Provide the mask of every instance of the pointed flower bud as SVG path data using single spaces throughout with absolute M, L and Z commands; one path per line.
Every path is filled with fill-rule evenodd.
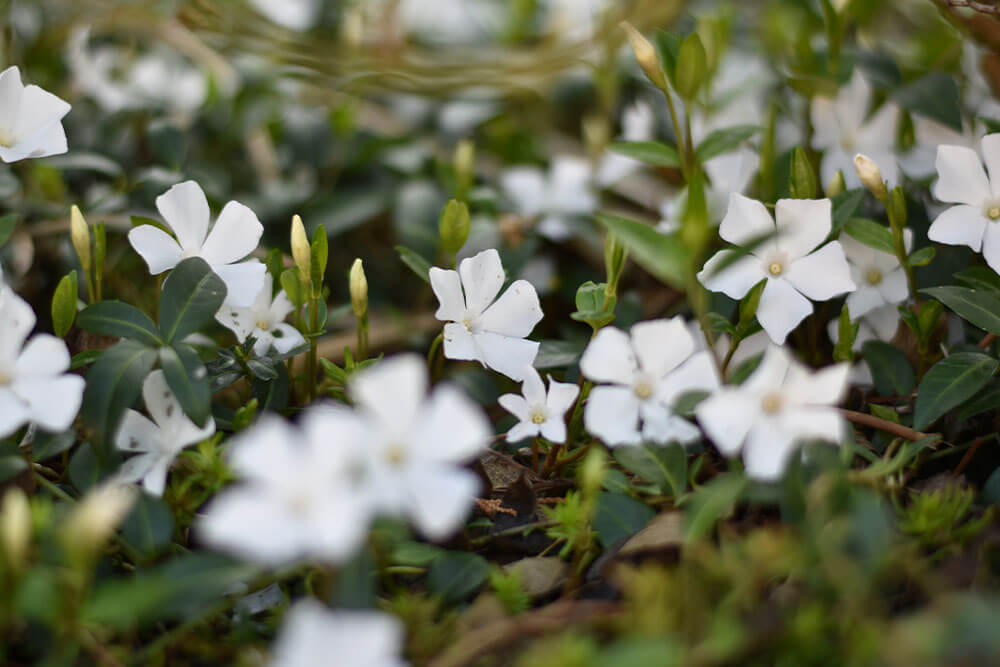
M 625 31 L 628 39 L 638 62 L 648 78 L 660 89 L 666 91 L 667 87 L 666 77 L 661 66 L 654 47 L 636 28 L 626 21 L 619 24 Z
M 878 165 L 870 158 L 860 153 L 855 156 L 854 161 L 855 168 L 861 182 L 868 189 L 884 204 L 887 200 L 888 194 L 887 189 Z
M 301 279 L 304 285 L 308 286 L 310 283 L 311 259 L 311 250 L 301 217 L 296 214 L 292 219 L 290 242 L 292 254 Z
M 842 171 L 838 169 L 827 185 L 825 191 L 826 198 L 831 198 L 843 193 L 846 189 L 846 182 Z
M 22 490 L 17 487 L 11 487 L 4 496 L 3 503 L 0 507 L 0 543 L 5 563 L 10 569 L 16 572 L 22 569 L 26 561 L 32 533 L 30 509 L 27 498 Z
M 137 497 L 136 487 L 111 484 L 105 484 L 90 491 L 75 505 L 67 516 L 62 531 L 63 542 L 67 550 L 75 556 L 84 559 L 91 557 L 112 535 L 131 509 Z
M 361 258 L 356 258 L 350 270 L 349 277 L 349 287 L 352 309 L 356 317 L 360 319 L 364 317 L 367 313 L 368 307 L 368 285 Z
M 71 206 L 71 240 L 79 259 L 84 272 L 89 272 L 92 263 L 91 246 L 91 238 L 88 224 L 77 205 Z

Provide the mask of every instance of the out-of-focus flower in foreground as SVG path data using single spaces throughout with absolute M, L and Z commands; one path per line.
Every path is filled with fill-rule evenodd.
M 36 158 L 65 153 L 67 149 L 67 139 L 60 120 L 72 109 L 69 104 L 57 96 L 35 85 L 23 86 L 19 68 L 13 65 L 0 73 L 0 159 L 7 163 L 15 162 L 27 158 Z

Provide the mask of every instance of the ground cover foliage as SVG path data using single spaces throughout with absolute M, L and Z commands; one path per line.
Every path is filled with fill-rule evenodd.
M 322 0 L 6 2 L 0 52 L 0 645 L 3 664 L 488 665 L 989 664 L 999 662 L 1000 560 L 998 412 L 1000 357 L 1000 9 L 991 3 L 938 0 L 764 0 L 748 3 L 577 0 L 336 2 Z

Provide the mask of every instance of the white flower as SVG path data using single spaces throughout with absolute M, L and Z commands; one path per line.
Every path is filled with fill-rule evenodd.
M 641 322 L 633 326 L 629 335 L 613 326 L 601 329 L 586 348 L 580 361 L 580 369 L 584 376 L 593 381 L 611 384 L 592 388 L 585 408 L 584 423 L 587 430 L 610 446 L 640 444 L 644 441 L 688 443 L 698 438 L 700 433 L 694 425 L 673 413 L 674 402 L 683 394 L 695 391 L 711 391 L 718 386 L 717 374 L 709 353 L 705 351 L 696 351 L 696 343 L 681 317 L 671 319 Z
M 493 432 L 481 409 L 454 386 L 440 386 L 427 398 L 428 381 L 426 363 L 418 355 L 408 354 L 387 359 L 358 373 L 348 386 L 349 394 L 358 409 L 353 417 L 355 437 L 352 451 L 364 459 L 364 473 L 360 484 L 376 511 L 387 515 L 408 517 L 424 535 L 431 539 L 444 538 L 460 527 L 479 490 L 479 481 L 475 474 L 460 466 L 485 450 Z M 347 425 L 348 416 L 341 411 L 328 410 L 328 421 Z
M 853 159 L 857 153 L 862 152 L 876 162 L 883 170 L 883 175 L 891 188 L 899 182 L 899 172 L 895 152 L 897 107 L 889 102 L 882 105 L 872 116 L 868 116 L 872 100 L 871 87 L 856 67 L 850 82 L 840 90 L 836 98 L 818 97 L 814 98 L 811 111 L 814 130 L 812 146 L 824 152 L 821 164 L 821 182 L 825 184 L 831 182 L 837 170 L 842 170 L 848 189 L 861 188 L 861 183 L 854 168 Z
M 351 557 L 366 536 L 371 513 L 367 499 L 356 489 L 354 464 L 356 456 L 349 445 L 357 436 L 350 421 L 328 419 L 321 411 L 309 410 L 301 421 L 301 428 L 294 428 L 278 417 L 268 415 L 246 431 L 234 437 L 230 446 L 229 464 L 242 482 L 219 493 L 195 526 L 201 539 L 211 546 L 266 565 L 279 566 L 305 559 L 317 559 L 324 562 L 339 563 Z
M 703 429 L 724 455 L 733 456 L 742 448 L 746 474 L 753 478 L 770 481 L 780 478 L 797 444 L 803 440 L 816 439 L 839 441 L 845 425 L 835 407 L 846 390 L 849 368 L 845 362 L 813 373 L 793 359 L 784 348 L 773 346 L 765 355 L 760 365 L 742 386 L 724 387 L 696 407 L 696 414 Z
M 82 377 L 66 373 L 70 365 L 70 356 L 64 341 L 49 334 L 38 334 L 25 342 L 35 323 L 36 319 L 31 307 L 8 287 L 0 283 L 0 439 L 9 436 L 26 423 L 32 422 L 49 431 L 63 431 L 71 425 L 81 404 L 85 383 Z
M 65 153 L 67 149 L 67 141 L 61 121 L 72 107 L 59 97 L 35 85 L 23 86 L 18 67 L 12 66 L 0 73 L 0 157 L 6 164 L 28 158 L 36 158 Z
M 625 108 L 622 114 L 622 141 L 635 142 L 654 140 L 655 115 L 651 106 L 643 101 L 638 101 Z M 642 162 L 633 158 L 613 152 L 608 152 L 602 158 L 596 172 L 595 179 L 600 185 L 605 187 L 613 185 L 643 166 Z
M 258 356 L 264 355 L 272 345 L 278 353 L 283 354 L 305 343 L 305 339 L 296 328 L 283 321 L 294 308 L 283 289 L 272 300 L 273 278 L 267 273 L 262 288 L 251 306 L 247 308 L 224 305 L 215 316 L 219 323 L 233 331 L 240 343 L 245 342 L 249 336 L 255 337 L 254 354 Z
M 705 162 L 703 166 L 710 182 L 705 184 L 706 207 L 710 224 L 716 226 L 722 221 L 732 193 L 744 194 L 759 168 L 760 161 L 759 154 L 742 145 L 738 150 L 720 155 Z M 660 205 L 661 221 L 656 228 L 663 233 L 672 233 L 679 230 L 687 204 L 687 187 L 677 195 L 667 199 Z
M 432 288 L 441 305 L 434 315 L 439 320 L 447 322 L 444 327 L 444 354 L 448 359 L 475 360 L 515 380 L 522 380 L 524 368 L 533 363 L 540 343 L 524 339 L 543 317 L 536 291 L 532 284 L 522 280 L 514 281 L 503 295 L 497 298 L 504 281 L 505 275 L 498 252 L 493 248 L 461 261 L 458 272 L 434 267 L 430 269 L 429 276 Z
M 147 491 L 154 496 L 162 496 L 169 468 L 182 449 L 210 437 L 215 431 L 214 421 L 210 418 L 204 427 L 199 428 L 187 417 L 169 386 L 162 370 L 156 370 L 149 374 L 143 384 L 143 399 L 152 421 L 135 410 L 128 410 L 124 416 L 115 438 L 115 445 L 121 451 L 139 453 L 123 463 L 117 475 L 118 480 L 125 483 L 140 482 Z
M 267 18 L 275 23 L 291 30 L 300 31 L 308 30 L 314 25 L 318 17 L 320 6 L 318 0 L 251 0 L 252 6 Z
M 277 639 L 272 647 L 270 667 L 310 667 L 333 663 L 353 667 L 403 667 L 407 664 L 399 656 L 402 652 L 405 635 L 402 623 L 395 617 L 382 612 L 362 610 L 354 611 L 332 611 L 313 598 L 306 598 L 296 603 L 287 613 Z
M 540 435 L 553 443 L 564 443 L 567 435 L 566 425 L 564 420 L 565 414 L 574 403 L 579 392 L 579 387 L 575 384 L 558 382 L 549 377 L 549 389 L 547 393 L 539 373 L 531 366 L 525 368 L 522 389 L 523 396 L 511 393 L 500 396 L 499 404 L 520 420 L 507 434 L 507 442 L 515 442 L 526 438 Z
M 858 241 L 846 234 L 841 234 L 840 241 L 850 268 L 851 278 L 857 287 L 846 299 L 852 320 L 886 304 L 894 305 L 905 301 L 909 295 L 906 275 L 896 256 L 873 248 Z M 904 244 L 908 253 L 912 245 L 912 230 L 904 229 Z
M 990 134 L 982 139 L 982 151 L 989 177 L 974 150 L 965 147 L 944 145 L 939 147 L 936 162 L 938 179 L 933 188 L 933 195 L 940 201 L 957 204 L 941 213 L 928 229 L 928 239 L 951 245 L 965 245 L 982 254 L 990 268 L 1000 273 L 1000 172 L 1000 134 Z
M 564 240 L 573 235 L 572 219 L 593 213 L 597 206 L 597 199 L 591 186 L 591 166 L 585 159 L 568 156 L 554 158 L 547 174 L 537 167 L 520 166 L 508 169 L 500 176 L 500 185 L 505 195 L 513 204 L 517 214 L 525 218 L 538 221 L 536 228 L 540 234 L 557 241 Z
M 183 259 L 193 256 L 202 257 L 227 285 L 226 304 L 247 307 L 253 303 L 263 284 L 266 267 L 258 261 L 236 263 L 256 249 L 264 229 L 256 216 L 249 208 L 235 201 L 228 201 L 209 232 L 210 212 L 207 200 L 200 186 L 193 181 L 186 181 L 173 186 L 156 199 L 156 206 L 167 225 L 176 234 L 176 239 L 153 225 L 143 225 L 133 228 L 128 235 L 130 243 L 146 262 L 152 275 L 157 275 L 174 267 Z
M 833 241 L 814 251 L 828 236 L 832 227 L 831 200 L 782 199 L 776 203 L 776 222 L 763 204 L 738 194 L 732 194 L 727 214 L 720 226 L 719 233 L 723 239 L 738 246 L 769 236 L 773 237 L 756 245 L 753 251 L 720 270 L 716 269 L 735 251 L 724 249 L 711 258 L 698 275 L 699 281 L 709 290 L 723 293 L 734 299 L 741 299 L 761 280 L 767 280 L 757 311 L 757 320 L 775 343 L 782 344 L 791 330 L 814 310 L 810 300 L 823 301 L 855 289 L 843 249 L 838 241 Z

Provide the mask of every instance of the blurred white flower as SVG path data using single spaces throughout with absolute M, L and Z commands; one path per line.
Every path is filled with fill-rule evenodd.
M 48 431 L 63 431 L 71 425 L 81 404 L 85 383 L 81 376 L 66 373 L 70 366 L 70 356 L 64 341 L 49 334 L 38 334 L 26 341 L 36 321 L 32 307 L 0 281 L 0 439 L 9 436 L 25 424 L 31 422 Z
M 876 162 L 881 168 L 890 188 L 899 183 L 899 171 L 895 153 L 896 121 L 899 111 L 895 104 L 887 101 L 869 117 L 872 100 L 871 86 L 856 67 L 852 77 L 846 86 L 842 87 L 835 98 L 818 96 L 814 98 L 811 110 L 811 119 L 814 130 L 812 146 L 824 153 L 821 163 L 821 180 L 823 184 L 830 183 L 838 169 L 842 170 L 848 189 L 862 187 L 854 167 L 853 159 L 857 153 L 862 152 Z
M 939 243 L 968 246 L 974 251 L 982 253 L 988 265 L 995 271 L 1000 272 L 1000 176 L 1000 134 L 990 134 L 982 139 L 982 152 L 989 175 L 984 170 L 981 161 L 974 150 L 959 146 L 939 145 L 936 163 L 939 178 L 931 190 L 937 200 L 958 205 L 947 209 L 936 218 L 928 230 L 928 238 Z
M 364 460 L 361 488 L 376 511 L 387 515 L 408 517 L 424 535 L 433 540 L 446 537 L 461 526 L 479 490 L 479 481 L 475 474 L 460 466 L 485 450 L 492 434 L 491 426 L 480 408 L 454 386 L 437 386 L 428 398 L 428 377 L 425 361 L 417 355 L 406 354 L 384 360 L 358 373 L 348 386 L 349 394 L 357 407 L 352 452 Z M 328 421 L 347 424 L 350 420 L 342 411 L 326 410 Z
M 295 309 L 282 288 L 272 299 L 273 279 L 271 275 L 266 274 L 262 288 L 251 306 L 246 308 L 224 305 L 215 316 L 217 321 L 235 334 L 239 342 L 243 343 L 251 336 L 255 337 L 254 354 L 261 357 L 273 346 L 278 353 L 283 354 L 305 343 L 305 339 L 297 329 L 283 320 Z
M 308 30 L 317 22 L 320 5 L 319 0 L 250 0 L 252 6 L 259 12 L 271 21 L 288 29 L 298 31 Z
M 697 351 L 695 340 L 681 317 L 641 322 L 633 326 L 629 334 L 613 327 L 606 327 L 600 330 L 587 347 L 580 360 L 580 370 L 591 381 L 610 383 L 592 388 L 585 407 L 584 422 L 586 429 L 610 446 L 640 444 L 644 441 L 688 443 L 698 438 L 701 432 L 687 420 L 673 413 L 674 402 L 683 394 L 695 391 L 711 391 L 719 385 L 716 370 L 708 351 Z
M 848 234 L 842 234 L 839 239 L 850 267 L 851 278 L 857 287 L 847 296 L 846 300 L 852 320 L 882 306 L 899 304 L 907 299 L 909 292 L 905 273 L 896 256 L 873 248 L 856 240 Z M 912 230 L 904 229 L 904 242 L 907 253 L 912 246 Z
M 371 513 L 367 498 L 356 489 L 354 464 L 357 456 L 349 445 L 357 438 L 352 420 L 329 419 L 318 410 L 307 411 L 297 429 L 276 416 L 267 416 L 231 440 L 229 463 L 241 482 L 220 492 L 210 503 L 205 514 L 198 519 L 195 526 L 201 540 L 211 546 L 266 565 L 279 566 L 305 559 L 334 563 L 342 562 L 352 556 L 366 536 Z
M 705 162 L 703 166 L 710 180 L 705 186 L 706 205 L 709 223 L 713 226 L 718 226 L 724 217 L 732 194 L 745 194 L 759 168 L 760 159 L 758 154 L 746 146 L 742 146 L 736 150 L 713 158 Z M 670 234 L 679 230 L 687 203 L 687 188 L 683 188 L 677 195 L 664 200 L 660 207 L 661 220 L 657 227 L 659 231 Z
M 13 65 L 0 73 L 0 157 L 6 164 L 28 158 L 37 158 L 65 153 L 67 149 L 67 139 L 60 120 L 72 109 L 69 104 L 55 95 L 35 85 L 23 86 L 19 68 Z
M 162 497 L 169 468 L 182 449 L 210 437 L 215 431 L 214 421 L 210 418 L 204 427 L 199 428 L 187 417 L 169 386 L 162 370 L 156 370 L 149 374 L 143 384 L 143 399 L 152 421 L 135 410 L 128 410 L 122 420 L 115 438 L 115 445 L 120 451 L 139 453 L 123 463 L 116 476 L 116 480 L 126 483 L 140 482 L 148 493 Z
M 648 103 L 639 100 L 625 108 L 622 113 L 622 135 L 619 140 L 631 142 L 649 141 L 654 138 L 655 116 L 653 109 Z M 603 187 L 612 186 L 643 166 L 642 162 L 630 157 L 609 151 L 602 158 L 596 170 L 595 180 Z
M 536 230 L 541 234 L 556 241 L 565 240 L 574 234 L 572 220 L 593 213 L 597 206 L 597 198 L 591 186 L 591 166 L 585 159 L 568 156 L 554 158 L 547 174 L 537 167 L 522 166 L 510 168 L 501 174 L 500 183 L 503 193 L 512 203 L 517 214 L 525 218 L 537 221 Z
M 975 150 L 984 135 L 975 122 L 963 122 L 963 132 L 956 132 L 952 127 L 925 117 L 914 114 L 912 118 L 915 138 L 913 147 L 899 158 L 900 169 L 909 176 L 919 179 L 930 177 L 935 173 L 935 165 L 937 150 L 940 145 L 957 145 Z
M 531 366 L 525 369 L 521 395 L 510 393 L 499 397 L 498 403 L 520 421 L 507 434 L 507 442 L 515 442 L 526 438 L 540 435 L 553 443 L 564 443 L 567 436 L 565 414 L 573 405 L 579 392 L 579 387 L 575 384 L 558 382 L 549 377 L 549 388 L 547 393 L 539 373 Z
M 535 288 L 527 281 L 517 280 L 498 298 L 505 276 L 498 252 L 493 248 L 461 261 L 458 271 L 431 267 L 429 275 L 432 288 L 440 304 L 434 316 L 439 320 L 447 322 L 444 327 L 444 354 L 448 359 L 475 360 L 515 380 L 522 380 L 524 368 L 534 361 L 540 343 L 525 339 L 543 316 Z
M 407 663 L 399 657 L 403 648 L 405 633 L 402 623 L 393 616 L 382 612 L 365 610 L 339 611 L 331 610 L 313 598 L 307 598 L 298 602 L 287 612 L 281 629 L 271 651 L 270 667 L 306 667 L 334 663 L 352 667 L 404 667 Z
M 128 235 L 129 243 L 144 258 L 153 276 L 175 267 L 182 259 L 194 256 L 202 257 L 225 283 L 227 288 L 226 304 L 249 308 L 260 292 L 264 281 L 266 267 L 257 260 L 236 263 L 255 250 L 263 232 L 263 228 L 256 215 L 247 207 L 235 201 L 228 201 L 209 232 L 210 211 L 204 192 L 195 181 L 187 181 L 175 185 L 156 199 L 156 205 L 167 226 L 176 234 L 176 239 L 153 225 L 141 225 L 132 229 Z
M 816 249 L 828 236 L 832 227 L 830 199 L 816 200 L 782 199 L 777 202 L 775 220 L 761 202 L 733 193 L 728 211 L 720 226 L 719 233 L 723 239 L 738 246 L 771 236 L 748 253 L 718 271 L 722 263 L 732 259 L 734 250 L 723 249 L 707 261 L 697 278 L 709 290 L 723 293 L 734 299 L 740 299 L 762 280 L 767 280 L 757 311 L 757 319 L 774 342 L 782 345 L 790 331 L 814 310 L 810 300 L 823 301 L 855 289 L 843 249 L 837 240 Z
M 773 345 L 766 353 L 759 366 L 741 386 L 725 386 L 696 407 L 696 416 L 708 436 L 725 456 L 733 456 L 742 449 L 746 474 L 753 478 L 768 481 L 780 479 L 797 444 L 804 440 L 817 439 L 839 442 L 846 426 L 835 407 L 846 392 L 849 367 L 846 363 L 834 365 L 814 373 L 793 359 L 787 349 Z

